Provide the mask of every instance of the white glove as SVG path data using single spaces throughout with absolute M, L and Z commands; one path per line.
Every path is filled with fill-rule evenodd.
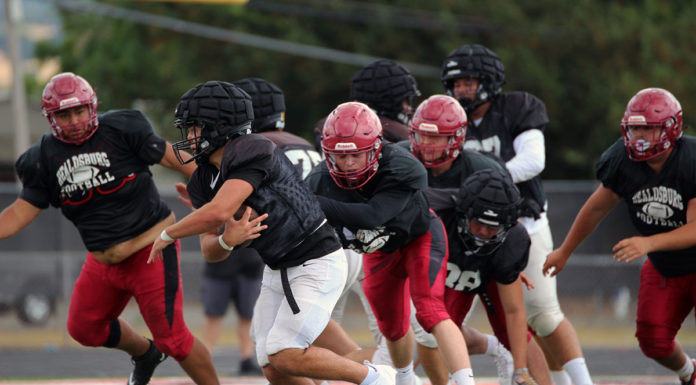
M 363 253 L 372 253 L 378 250 L 386 244 L 390 238 L 390 234 L 385 232 L 385 228 L 383 226 L 371 230 L 365 229 L 359 229 L 355 235 L 357 240 L 361 243 L 360 248 Z

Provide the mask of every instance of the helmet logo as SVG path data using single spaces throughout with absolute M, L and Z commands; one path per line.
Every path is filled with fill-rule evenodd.
M 422 122 L 418 127 L 419 130 L 427 132 L 435 133 L 439 133 L 439 129 L 437 125 L 435 124 L 430 123 Z
M 346 143 L 340 143 L 342 142 L 336 144 L 334 149 L 337 150 L 345 151 L 346 150 L 357 150 L 357 147 L 355 143 L 350 142 Z
M 76 105 L 80 103 L 79 98 L 78 98 L 74 96 L 69 98 L 61 100 L 59 104 L 59 105 L 61 109 L 67 106 L 69 106 Z
M 645 125 L 647 122 L 645 116 L 641 115 L 633 115 L 628 118 L 628 124 L 631 125 L 631 124 L 638 125 Z
M 461 74 L 462 71 L 459 69 L 452 69 L 454 70 L 449 70 L 446 75 L 448 76 L 457 75 Z
M 446 66 L 449 67 L 457 66 L 458 64 L 458 62 L 453 60 L 451 60 L 447 62 Z

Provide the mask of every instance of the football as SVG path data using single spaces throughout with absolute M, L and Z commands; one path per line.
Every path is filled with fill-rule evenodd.
M 242 217 L 247 207 L 251 207 L 243 204 L 239 209 L 234 215 L 234 219 L 239 221 Z M 249 220 L 253 220 L 259 216 L 258 212 L 252 208 L 251 208 L 251 212 Z

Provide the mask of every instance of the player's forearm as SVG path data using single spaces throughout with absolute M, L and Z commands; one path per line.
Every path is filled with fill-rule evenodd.
M 510 342 L 510 350 L 513 357 L 514 365 L 515 368 L 522 368 L 527 367 L 527 333 L 526 314 L 523 307 L 519 310 L 505 313 L 508 337 Z
M 504 164 L 512 176 L 514 183 L 520 183 L 532 179 L 541 173 L 545 167 L 545 149 L 543 133 L 537 129 L 533 129 L 523 132 L 514 139 L 513 145 L 516 155 Z
M 38 216 L 41 210 L 40 209 L 21 199 L 17 199 L 14 203 L 4 209 L 0 214 L 0 239 L 5 239 L 15 235 L 16 234 L 30 223 Z
M 228 216 L 225 211 L 216 210 L 215 206 L 209 203 L 201 207 L 175 223 L 167 227 L 165 230 L 169 236 L 176 239 L 201 234 L 212 231 L 223 225 L 231 216 L 231 214 Z
M 225 259 L 230 255 L 230 251 L 226 250 L 221 247 L 216 233 L 206 233 L 200 235 L 201 251 L 203 256 L 206 261 L 211 262 L 217 262 L 221 261 Z
M 571 227 L 562 244 L 559 248 L 569 255 L 593 232 L 609 210 L 601 207 L 594 207 L 589 200 L 588 200 L 578 213 Z
M 193 162 L 182 165 L 179 161 L 175 154 L 171 144 L 167 142 L 165 153 L 160 163 L 163 166 L 174 171 L 176 171 L 182 174 L 186 177 L 189 178 L 196 169 L 197 165 Z M 191 155 L 181 150 L 180 155 L 184 161 L 190 160 Z
M 696 246 L 696 222 L 692 222 L 668 232 L 656 234 L 648 237 L 651 247 L 651 251 L 659 251 L 680 250 Z

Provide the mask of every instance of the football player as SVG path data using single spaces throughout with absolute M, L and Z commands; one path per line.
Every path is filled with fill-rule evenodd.
M 523 199 L 520 221 L 526 228 L 531 238 L 529 262 L 524 272 L 535 285 L 535 289 L 524 291 L 524 298 L 528 320 L 546 354 L 553 381 L 558 385 L 570 385 L 571 381 L 576 385 L 587 385 L 592 383 L 574 327 L 561 311 L 557 296 L 555 278 L 542 275 L 541 271 L 546 256 L 552 249 L 552 237 L 546 213 L 547 204 L 540 175 L 545 166 L 544 128 L 549 121 L 544 103 L 535 96 L 525 92 L 501 92 L 505 81 L 505 73 L 503 64 L 495 53 L 481 44 L 463 45 L 452 51 L 445 59 L 442 66 L 441 81 L 447 94 L 457 99 L 466 110 L 469 120 L 464 148 L 491 153 L 502 160 L 520 191 Z
M 621 199 L 627 204 L 631 220 L 640 235 L 620 240 L 612 249 L 615 261 L 629 263 L 647 254 L 648 258 L 642 265 L 638 299 L 636 336 L 643 354 L 677 373 L 683 384 L 696 385 L 695 361 L 688 357 L 676 339 L 677 332 L 696 302 L 696 258 L 696 162 L 693 155 L 696 150 L 696 139 L 682 135 L 682 109 L 680 103 L 669 91 L 658 88 L 648 88 L 640 91 L 629 100 L 621 121 L 622 137 L 604 152 L 597 163 L 596 174 L 601 183 L 579 211 L 561 246 L 549 254 L 543 268 L 545 274 L 556 275 L 563 269 L 572 253 Z
M 164 258 L 148 268 L 145 263 L 152 243 L 163 229 L 175 221 L 174 215 L 161 199 L 150 174 L 148 166 L 157 163 L 189 177 L 196 165 L 182 165 L 178 162 L 171 145 L 155 134 L 149 120 L 138 110 L 119 110 L 97 115 L 97 95 L 85 79 L 72 73 L 62 73 L 52 77 L 43 90 L 42 101 L 43 111 L 51 126 L 51 132 L 17 159 L 16 170 L 23 186 L 18 199 L 0 213 L 0 240 L 12 236 L 30 223 L 49 205 L 60 208 L 63 215 L 76 226 L 88 252 L 71 296 L 67 325 L 70 336 L 84 346 L 103 346 L 122 350 L 130 354 L 135 367 L 127 384 L 147 385 L 156 366 L 168 356 L 172 356 L 197 384 L 219 384 L 208 350 L 187 330 L 182 311 L 183 301 L 179 261 L 180 243 L 173 243 L 163 250 Z M 128 323 L 119 316 L 133 296 L 136 300 L 142 315 L 152 334 L 155 343 L 136 333 Z
M 379 116 L 383 132 L 383 139 L 392 142 L 397 142 L 408 138 L 408 121 L 414 105 L 414 99 L 421 95 L 416 80 L 407 68 L 400 64 L 390 60 L 381 59 L 367 65 L 355 73 L 350 83 L 350 99 L 368 105 Z M 316 123 L 314 131 L 316 149 L 321 151 L 322 130 L 325 122 L 325 118 Z
M 473 375 L 463 337 L 446 312 L 443 301 L 447 254 L 447 240 L 441 221 L 428 207 L 422 191 L 427 186 L 425 168 L 406 150 L 394 144 L 383 144 L 381 124 L 378 117 L 366 104 L 349 101 L 338 106 L 328 117 L 323 130 L 322 147 L 327 161 L 312 171 L 308 180 L 331 224 L 342 238 L 343 246 L 362 253 L 364 274 L 363 289 L 378 322 L 379 329 L 386 339 L 393 363 L 397 370 L 397 385 L 411 384 L 416 381 L 413 369 L 414 336 L 410 324 L 410 299 L 415 303 L 417 319 L 424 329 L 434 335 L 450 372 L 458 385 L 473 384 Z M 350 238 L 342 231 L 348 229 Z
M 393 384 L 394 372 L 387 367 L 360 364 L 311 344 L 324 329 L 346 279 L 346 260 L 332 227 L 328 225 L 316 199 L 293 166 L 272 141 L 261 135 L 250 133 L 254 117 L 251 97 L 239 87 L 227 82 L 209 81 L 197 85 L 183 95 L 175 111 L 176 124 L 185 139 L 173 144 L 176 152 L 191 151 L 199 165 L 186 187 L 196 211 L 163 230 L 151 251 L 149 262 L 160 260 L 162 250 L 178 238 L 200 234 L 201 250 L 205 260 L 214 261 L 227 258 L 234 247 L 252 239 L 250 247 L 256 249 L 265 263 L 261 289 L 252 320 L 252 333 L 255 337 L 257 359 L 267 379 L 274 384 L 311 384 L 310 378 L 345 381 L 357 384 Z M 241 218 L 235 220 L 235 214 L 242 205 L 248 206 Z M 251 208 L 261 215 L 250 221 Z
M 446 307 L 456 324 L 463 322 L 477 295 L 481 299 L 495 334 L 504 345 L 511 350 L 514 362 L 514 372 L 502 383 L 521 384 L 536 384 L 535 378 L 544 378 L 547 384 L 551 383 L 543 354 L 535 343 L 527 328 L 525 311 L 522 299 L 523 294 L 522 271 L 527 263 L 530 243 L 529 236 L 523 226 L 517 222 L 520 200 L 520 194 L 507 173 L 497 168 L 489 168 L 473 172 L 464 180 L 459 189 L 428 189 L 426 193 L 434 203 L 431 207 L 443 213 L 443 219 L 456 224 L 447 227 L 450 251 L 445 297 Z M 536 351 L 537 366 L 530 372 L 527 368 L 529 352 L 533 347 Z M 433 194 L 445 194 L 433 200 Z
M 451 236 L 456 235 L 459 224 L 455 215 L 455 207 L 450 199 L 470 175 L 479 170 L 495 170 L 498 174 L 510 176 L 505 167 L 496 157 L 469 150 L 462 150 L 468 122 L 466 112 L 456 99 L 446 95 L 433 95 L 421 103 L 417 108 L 409 124 L 410 140 L 398 143 L 409 149 L 426 167 L 429 187 L 425 192 L 431 206 L 441 218 L 449 234 L 450 254 L 450 261 L 457 261 L 462 250 Z M 513 358 L 507 350 L 508 344 L 502 345 L 496 336 L 483 334 L 472 328 L 461 325 L 470 354 L 488 354 L 494 356 L 500 384 L 511 384 L 514 366 Z M 542 384 L 550 383 L 547 366 L 542 352 L 536 343 L 532 340 L 529 345 L 530 365 L 535 378 Z M 447 274 L 458 274 L 459 269 L 456 264 L 449 263 L 448 268 L 456 269 Z M 505 328 L 498 327 L 493 330 L 499 332 Z M 445 202 L 441 207 L 438 202 Z M 451 287 L 449 280 L 446 286 Z M 447 191 L 441 193 L 441 188 Z M 473 307 L 469 303 L 467 308 Z M 502 325 L 505 321 L 503 316 Z

